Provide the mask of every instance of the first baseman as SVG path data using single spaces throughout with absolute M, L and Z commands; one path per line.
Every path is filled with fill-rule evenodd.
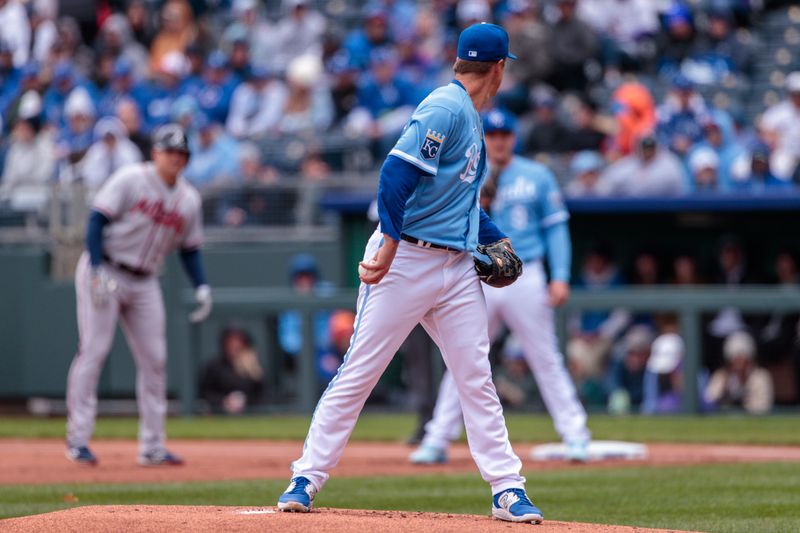
M 466 430 L 472 454 L 483 478 L 490 484 L 493 496 L 492 513 L 498 519 L 516 522 L 541 522 L 543 513 L 526 496 L 520 461 L 511 448 L 501 406 L 492 381 L 488 358 L 489 342 L 485 301 L 472 255 L 479 243 L 498 251 L 498 262 L 517 265 L 509 242 L 479 206 L 480 189 L 486 170 L 483 130 L 479 110 L 487 105 L 500 86 L 509 54 L 507 33 L 499 26 L 484 23 L 467 27 L 459 37 L 454 81 L 435 90 L 419 105 L 381 168 L 378 197 L 380 225 L 368 242 L 360 272 L 361 281 L 354 334 L 342 364 L 316 407 L 301 457 L 292 464 L 293 478 L 285 493 L 279 497 L 278 508 L 283 511 L 309 512 L 315 495 L 327 481 L 329 470 L 337 465 L 365 401 L 394 354 L 417 323 L 421 324 L 439 347 L 453 377 L 463 407 Z
M 166 360 L 165 311 L 157 275 L 165 256 L 173 249 L 179 249 L 183 264 L 195 288 L 198 307 L 190 316 L 191 321 L 202 321 L 211 311 L 211 293 L 204 274 L 200 249 L 203 238 L 200 194 L 181 175 L 190 155 L 186 134 L 179 125 L 169 124 L 159 128 L 153 136 L 153 163 L 136 163 L 121 168 L 110 177 L 98 192 L 94 200 L 87 230 L 86 249 L 79 260 L 75 277 L 79 339 L 79 348 L 69 370 L 67 389 L 67 457 L 76 463 L 94 465 L 98 461 L 88 446 L 95 424 L 98 380 L 120 319 L 137 367 L 136 391 L 140 417 L 138 463 L 145 466 L 182 464 L 182 460 L 165 449 L 166 382 Z
M 535 378 L 546 406 L 565 445 L 565 459 L 573 461 L 586 462 L 590 433 L 587 427 L 587 415 L 577 396 L 575 387 L 565 367 L 563 357 L 559 351 L 555 334 L 553 306 L 564 304 L 569 295 L 571 244 L 568 226 L 569 215 L 563 203 L 554 175 L 542 164 L 514 155 L 513 151 L 516 142 L 514 117 L 503 110 L 493 110 L 485 115 L 484 122 L 491 176 L 485 185 L 481 200 L 490 211 L 499 228 L 511 238 L 524 264 L 524 273 L 514 287 L 499 288 L 483 285 L 487 306 L 490 339 L 497 338 L 504 322 L 521 344 L 525 358 Z M 450 441 L 458 437 L 461 430 L 461 407 L 451 371 L 444 374 L 432 420 L 426 426 L 426 434 L 419 449 L 411 455 L 411 462 L 419 464 L 441 463 L 447 461 L 446 450 Z M 547 256 L 551 274 L 549 286 L 542 263 Z

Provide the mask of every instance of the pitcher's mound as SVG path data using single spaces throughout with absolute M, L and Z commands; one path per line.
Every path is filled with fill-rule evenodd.
M 307 514 L 282 513 L 271 507 L 251 508 L 196 506 L 131 506 L 85 506 L 68 510 L 1 521 L 0 528 L 5 532 L 46 531 L 50 533 L 72 532 L 79 533 L 118 532 L 122 531 L 157 533 L 190 532 L 194 533 L 217 532 L 311 531 L 323 533 L 382 531 L 417 533 L 442 532 L 463 533 L 475 531 L 507 533 L 525 528 L 535 527 L 534 533 L 638 533 L 667 531 L 642 528 L 547 521 L 537 526 L 497 521 L 487 516 L 388 511 L 347 510 L 323 508 Z

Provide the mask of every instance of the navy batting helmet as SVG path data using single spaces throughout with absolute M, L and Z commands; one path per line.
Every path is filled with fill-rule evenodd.
M 153 149 L 158 150 L 170 150 L 182 152 L 189 156 L 190 152 L 188 140 L 187 136 L 183 128 L 179 124 L 170 123 L 157 128 L 153 135 Z

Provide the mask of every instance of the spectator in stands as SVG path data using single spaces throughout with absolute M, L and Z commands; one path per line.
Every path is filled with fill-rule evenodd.
M 359 83 L 357 95 L 358 108 L 354 113 L 364 114 L 367 136 L 379 141 L 379 153 L 387 153 L 394 143 L 413 112 L 414 108 L 422 99 L 416 87 L 398 73 L 398 56 L 391 49 L 376 49 L 372 54 L 369 72 L 363 75 Z
M 60 17 L 57 22 L 58 36 L 51 48 L 46 65 L 56 65 L 60 63 L 69 63 L 80 78 L 89 78 L 95 69 L 95 57 L 93 52 L 84 42 L 78 22 L 73 17 Z
M 697 45 L 694 54 L 697 61 L 706 64 L 712 75 L 710 79 L 716 82 L 721 81 L 730 74 L 742 74 L 748 77 L 752 76 L 754 67 L 754 53 L 755 43 L 753 37 L 746 29 L 734 27 L 734 22 L 730 12 L 726 9 L 714 8 L 707 12 L 707 23 L 704 34 Z
M 533 125 L 525 145 L 525 151 L 535 153 L 556 153 L 568 150 L 567 140 L 569 135 L 567 128 L 558 117 L 557 113 L 558 103 L 556 96 L 549 90 L 542 88 L 534 91 L 532 96 L 533 104 Z
M 233 0 L 232 5 L 233 21 L 225 30 L 222 37 L 223 42 L 230 46 L 233 53 L 233 48 L 238 48 L 240 54 L 243 47 L 247 51 L 247 55 L 252 54 L 253 62 L 263 68 L 274 69 L 276 37 L 274 26 L 263 16 L 259 9 L 259 2 L 255 0 Z M 238 66 L 233 70 L 238 70 Z
M 681 71 L 684 61 L 691 56 L 694 48 L 696 35 L 692 12 L 685 3 L 680 0 L 675 0 L 663 15 L 665 30 L 658 35 L 657 39 L 659 68 L 662 74 L 673 74 Z
M 220 349 L 219 356 L 208 363 L 203 371 L 199 388 L 201 397 L 207 401 L 212 410 L 229 414 L 238 414 L 243 412 L 247 406 L 259 403 L 262 397 L 264 372 L 260 363 L 251 338 L 247 331 L 239 327 L 229 326 L 220 334 Z
M 7 117 L 7 112 L 10 105 L 17 95 L 21 76 L 22 69 L 14 67 L 13 60 L 13 53 L 10 47 L 0 39 L 0 118 Z
M 227 131 L 236 138 L 260 138 L 271 134 L 275 131 L 280 120 L 288 98 L 288 92 L 284 83 L 270 74 L 269 70 L 254 64 L 246 82 L 239 85 L 232 95 L 230 109 L 226 124 Z
M 644 397 L 644 381 L 645 371 L 654 337 L 652 329 L 645 325 L 637 325 L 630 328 L 624 337 L 622 353 L 612 359 L 607 374 L 607 388 L 609 392 L 608 407 L 609 412 L 613 414 L 626 414 L 639 411 Z
M 149 56 L 145 47 L 134 39 L 127 18 L 122 14 L 113 14 L 104 21 L 96 48 L 102 51 L 110 53 L 117 61 L 122 60 L 129 65 L 136 80 L 145 79 L 149 74 Z
M 159 68 L 154 79 L 140 87 L 133 95 L 144 114 L 145 120 L 145 127 L 149 131 L 169 121 L 171 108 L 174 101 L 181 96 L 182 82 L 188 71 L 188 60 L 181 52 L 171 52 L 162 57 Z
M 684 74 L 677 74 L 673 80 L 672 87 L 665 100 L 657 109 L 657 136 L 662 145 L 668 147 L 675 153 L 682 157 L 686 155 L 694 145 L 702 140 L 703 136 L 702 125 L 710 122 L 710 111 L 701 95 L 696 91 L 693 83 Z
M 30 20 L 33 37 L 31 55 L 28 61 L 35 61 L 42 63 L 47 60 L 51 50 L 58 37 L 58 30 L 55 22 L 58 15 L 58 4 L 57 0 L 34 0 L 31 4 L 31 16 Z
M 390 46 L 392 42 L 387 21 L 387 12 L 381 7 L 373 4 L 366 9 L 363 25 L 363 29 L 357 29 L 352 31 L 345 40 L 343 47 L 348 54 L 350 62 L 359 69 L 363 70 L 369 65 L 370 55 L 374 49 L 379 47 Z
M 126 128 L 120 120 L 114 117 L 106 117 L 99 120 L 94 129 L 94 135 L 95 141 L 86 154 L 82 172 L 82 177 L 86 186 L 91 190 L 98 190 L 103 183 L 117 170 L 123 166 L 141 161 L 143 159 L 143 155 L 137 146 L 128 138 Z
M 688 165 L 691 175 L 689 186 L 689 190 L 693 192 L 715 192 L 723 190 L 724 185 L 720 182 L 719 175 L 719 168 L 720 164 L 719 157 L 711 148 L 703 147 L 693 151 L 689 157 Z
M 774 400 L 772 379 L 768 371 L 756 365 L 756 347 L 754 339 L 749 333 L 742 331 L 730 335 L 726 338 L 723 350 L 726 365 L 713 373 L 704 393 L 704 400 L 708 403 L 717 407 L 741 407 L 750 414 L 764 414 L 770 411 Z
M 69 62 L 61 62 L 54 66 L 52 81 L 50 87 L 44 95 L 44 109 L 46 124 L 60 128 L 65 125 L 65 118 L 64 113 L 67 100 L 76 87 L 81 87 L 86 91 L 90 101 L 94 99 L 94 90 L 88 81 L 82 79 L 74 70 L 73 65 Z
M 613 72 L 635 70 L 644 66 L 651 60 L 654 53 L 653 38 L 659 31 L 658 3 L 650 0 L 579 0 L 577 16 L 589 25 L 602 38 L 602 54 L 604 62 Z
M 230 50 L 228 66 L 232 73 L 236 76 L 238 80 L 242 80 L 247 79 L 251 65 L 251 57 L 254 57 L 249 41 L 242 39 L 234 39 Z
M 290 134 L 314 136 L 326 131 L 333 118 L 333 106 L 328 88 L 320 83 L 322 74 L 322 67 L 320 59 L 314 56 L 307 55 L 296 58 L 290 63 L 287 73 L 287 83 L 289 94 L 278 125 L 278 132 L 285 134 Z
M 322 39 L 326 26 L 326 18 L 310 5 L 309 0 L 283 0 L 284 15 L 277 23 L 274 30 L 274 48 L 272 52 L 274 56 L 273 68 L 280 72 L 285 71 L 292 59 L 306 54 L 320 57 L 322 53 Z
M 604 148 L 604 144 L 606 137 L 606 133 L 600 128 L 600 121 L 597 116 L 597 111 L 595 103 L 587 97 L 582 97 L 573 100 L 570 110 L 571 125 L 566 141 L 569 151 L 578 151 L 585 150 L 599 152 Z
M 215 50 L 210 53 L 206 62 L 202 77 L 194 83 L 184 83 L 180 93 L 192 96 L 197 102 L 201 111 L 207 115 L 211 121 L 225 124 L 227 118 L 232 96 L 239 83 L 238 79 L 227 68 L 228 57 L 220 50 Z
M 641 197 L 653 197 L 676 196 L 682 194 L 686 191 L 686 180 L 684 168 L 680 160 L 668 150 L 659 147 L 655 138 L 651 136 L 646 136 L 639 141 L 639 147 L 636 152 L 620 159 L 606 168 L 600 177 L 600 188 L 606 196 Z
M 326 64 L 332 100 L 334 106 L 335 124 L 339 124 L 342 120 L 346 119 L 357 105 L 358 82 L 360 78 L 360 72 L 350 61 L 347 52 L 340 50 L 330 58 Z
M 0 206 L 7 201 L 12 209 L 20 209 L 42 207 L 46 201 L 47 192 L 42 189 L 52 177 L 55 167 L 53 129 L 42 128 L 40 115 L 42 107 L 41 99 L 36 92 L 28 92 L 23 96 L 17 118 L 11 131 L 10 146 L 6 154 L 0 185 Z
M 643 414 L 674 414 L 680 412 L 682 405 L 682 400 L 684 389 L 682 365 L 685 353 L 685 348 L 683 340 L 677 333 L 666 333 L 653 340 L 650 357 L 647 362 L 643 385 L 643 399 L 641 409 Z
M 238 173 L 239 165 L 239 146 L 237 141 L 226 134 L 220 123 L 211 121 L 204 113 L 198 113 L 195 118 L 194 127 L 195 133 L 190 136 L 191 158 L 184 171 L 184 175 L 192 184 L 201 189 L 226 183 L 234 179 Z
M 147 49 L 149 49 L 155 36 L 155 29 L 152 17 L 149 16 L 145 0 L 130 0 L 127 4 L 125 14 L 133 37 L 136 41 Z
M 711 149 L 717 156 L 718 160 L 717 176 L 720 190 L 730 189 L 732 168 L 737 159 L 746 153 L 745 147 L 736 139 L 734 123 L 728 113 L 718 110 L 713 110 L 703 125 L 704 140 L 697 144 L 689 155 L 689 162 L 695 151 Z
M 380 3 L 387 13 L 390 33 L 398 39 L 403 40 L 408 39 L 413 33 L 418 13 L 418 8 L 417 3 L 410 0 L 380 0 Z
M 769 147 L 763 143 L 757 143 L 749 153 L 744 153 L 733 163 L 731 173 L 730 189 L 736 192 L 745 192 L 751 194 L 765 192 L 785 190 L 795 188 L 790 177 L 779 177 L 773 171 L 773 164 L 781 165 L 781 163 L 775 163 L 776 158 L 771 153 Z
M 513 86 L 513 94 L 503 94 L 505 107 L 517 111 L 526 111 L 529 105 L 527 100 L 529 89 L 547 80 L 553 69 L 552 35 L 550 27 L 540 18 L 538 6 L 535 0 L 512 0 L 507 3 L 508 13 L 504 21 L 504 26 L 508 32 L 510 41 L 510 48 L 519 52 L 518 59 L 507 64 L 508 84 Z M 515 102 L 521 100 L 520 104 Z
M 553 86 L 560 91 L 570 90 L 581 92 L 586 90 L 587 81 L 586 70 L 589 62 L 595 58 L 598 48 L 597 37 L 590 27 L 582 20 L 576 16 L 576 5 L 579 0 L 558 0 L 558 11 L 559 15 L 552 28 L 552 40 L 546 45 L 552 50 L 554 65 L 550 79 Z
M 784 85 L 788 95 L 785 100 L 768 108 L 762 116 L 759 126 L 761 137 L 772 152 L 770 165 L 775 176 L 782 179 L 788 179 L 792 177 L 800 160 L 800 71 L 794 71 L 787 76 Z
M 599 187 L 599 177 L 605 165 L 605 161 L 599 153 L 592 151 L 583 151 L 576 154 L 571 161 L 570 166 L 571 181 L 566 185 L 565 192 L 568 197 L 597 197 L 603 194 Z
M 134 100 L 127 98 L 119 101 L 115 110 L 115 114 L 125 128 L 125 132 L 128 139 L 138 148 L 144 159 L 150 160 L 151 144 L 150 136 L 143 131 L 142 117 L 138 106 Z
M 337 310 L 331 314 L 328 325 L 328 337 L 329 347 L 320 356 L 318 369 L 321 380 L 326 384 L 335 376 L 338 369 L 341 365 L 350 345 L 350 341 L 354 333 L 355 313 L 345 310 Z
M 612 159 L 629 154 L 635 150 L 637 141 L 654 130 L 656 123 L 656 108 L 650 91 L 643 85 L 638 83 L 625 83 L 615 90 L 612 97 L 613 101 L 612 106 L 616 121 L 616 133 L 610 150 Z
M 471 25 L 492 19 L 492 14 L 491 7 L 488 0 L 463 0 L 456 3 L 456 19 L 458 26 L 458 32 Z
M 703 284 L 704 281 L 698 272 L 695 258 L 691 254 L 681 253 L 676 256 L 673 261 L 673 275 L 670 282 L 675 285 L 688 286 Z
M 31 44 L 31 30 L 25 8 L 25 4 L 19 0 L 0 0 L 0 28 L 2 28 L 2 39 L 11 50 L 13 55 L 13 63 L 15 67 L 20 68 L 27 62 L 29 57 Z
M 631 284 L 639 286 L 648 286 L 659 285 L 662 281 L 660 270 L 659 259 L 656 253 L 648 248 L 637 253 L 634 258 L 633 265 L 633 270 L 631 278 Z
M 143 100 L 142 95 L 136 91 L 140 89 L 135 85 L 133 69 L 133 65 L 126 59 L 120 58 L 115 63 L 112 69 L 109 85 L 101 92 L 97 103 L 98 111 L 101 116 L 106 116 L 113 115 L 117 106 L 121 100 L 136 98 Z
M 330 289 L 330 284 L 321 280 L 316 259 L 309 254 L 297 254 L 290 260 L 289 278 L 291 287 L 296 294 L 300 295 L 323 294 Z M 282 349 L 290 358 L 291 362 L 295 362 L 302 349 L 303 343 L 303 318 L 300 312 L 292 310 L 288 310 L 278 314 L 278 340 Z M 317 357 L 329 350 L 329 325 L 331 313 L 327 311 L 320 311 L 313 314 L 314 350 Z
M 171 54 L 178 54 L 183 55 L 188 45 L 197 38 L 197 29 L 194 22 L 191 8 L 186 0 L 168 0 L 161 11 L 161 26 L 151 45 L 150 56 L 151 70 L 156 71 L 163 68 L 162 61 Z
M 93 141 L 93 129 L 96 118 L 96 111 L 89 93 L 83 87 L 78 87 L 71 92 L 64 105 L 64 114 L 66 118 L 67 125 L 59 130 L 56 147 L 56 152 L 60 167 L 58 179 L 63 183 L 68 183 L 82 179 L 85 156 Z
M 570 322 L 570 339 L 567 344 L 567 355 L 582 368 L 582 372 L 592 376 L 598 376 L 614 341 L 630 323 L 630 315 L 626 310 L 613 310 L 587 311 L 573 317 Z M 603 245 L 595 245 L 583 255 L 581 272 L 576 285 L 592 291 L 608 290 L 622 285 L 622 278 L 618 268 L 611 258 L 610 252 Z

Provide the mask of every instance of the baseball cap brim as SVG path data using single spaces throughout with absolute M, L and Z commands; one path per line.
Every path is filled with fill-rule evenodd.
M 514 60 L 516 60 L 519 58 L 516 55 L 510 52 L 507 54 L 507 58 Z

